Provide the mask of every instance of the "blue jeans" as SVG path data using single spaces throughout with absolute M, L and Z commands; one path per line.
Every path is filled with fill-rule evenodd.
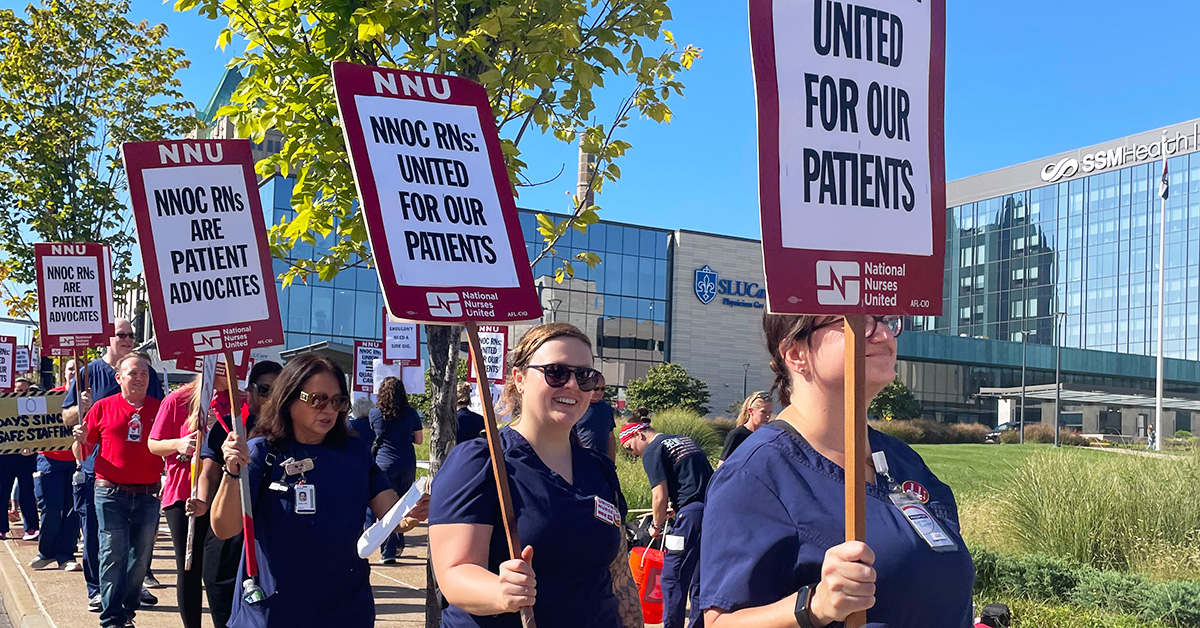
M 702 612 L 698 605 L 700 575 L 699 571 L 700 545 L 704 503 L 694 502 L 680 509 L 676 516 L 676 523 L 670 534 L 684 536 L 684 549 L 678 552 L 669 550 L 665 555 L 661 581 L 662 596 L 664 603 L 663 628 L 683 628 L 686 616 L 689 628 L 695 628 L 703 625 Z M 685 607 L 690 596 L 692 604 L 692 611 L 689 618 Z
M 89 473 L 86 480 L 83 484 L 73 485 L 74 495 L 74 508 L 79 518 L 84 544 L 82 555 L 82 564 L 88 599 L 92 598 L 99 594 L 99 552 L 98 527 L 94 491 L 95 476 Z
M 43 456 L 38 456 L 37 467 L 39 474 L 34 480 L 35 493 L 41 513 L 41 534 L 39 540 L 39 556 L 43 558 L 54 559 L 61 565 L 74 559 L 80 529 L 79 516 L 73 509 L 72 486 L 71 482 L 75 467 L 75 462 L 51 460 Z
M 138 607 L 143 579 L 151 561 L 161 504 L 157 494 L 133 494 L 109 487 L 95 486 L 95 501 L 99 533 L 99 576 L 102 607 L 100 618 L 101 627 L 123 627 L 133 616 Z

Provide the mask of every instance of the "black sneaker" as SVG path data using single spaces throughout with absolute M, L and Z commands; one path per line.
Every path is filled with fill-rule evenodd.
M 102 609 L 102 603 L 101 596 L 97 594 L 89 600 L 87 606 L 87 610 L 90 612 L 99 613 Z
M 160 583 L 152 573 L 147 573 L 144 578 L 143 586 L 148 589 L 153 589 L 162 588 L 165 586 Z
M 149 606 L 155 606 L 158 602 L 158 598 L 152 594 L 149 590 L 143 587 L 140 594 L 140 601 L 142 605 Z

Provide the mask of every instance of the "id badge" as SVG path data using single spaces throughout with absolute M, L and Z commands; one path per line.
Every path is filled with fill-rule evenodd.
M 607 524 L 619 526 L 621 522 L 619 509 L 613 504 L 595 495 L 594 516 L 599 520 Z
M 294 487 L 295 493 L 294 513 L 298 514 L 315 514 L 316 510 L 315 497 L 315 486 L 306 484 L 299 484 Z
M 938 520 L 930 512 L 917 496 L 902 491 L 894 491 L 888 495 L 893 503 L 918 534 L 935 552 L 952 552 L 957 550 L 957 544 L 945 531 Z
M 127 441 L 138 443 L 142 442 L 142 423 L 141 423 L 139 414 L 134 414 L 131 419 L 128 425 L 127 437 Z

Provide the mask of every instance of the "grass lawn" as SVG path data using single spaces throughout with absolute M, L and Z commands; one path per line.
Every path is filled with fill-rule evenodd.
M 995 491 L 1012 476 L 1018 465 L 1036 452 L 1049 450 L 1053 446 L 1042 444 L 1012 445 L 1005 444 L 993 445 L 971 444 L 944 444 L 940 445 L 917 445 L 913 446 L 936 476 L 952 488 L 959 503 Z M 1062 447 L 1063 451 L 1080 456 L 1106 456 L 1115 454 L 1092 451 L 1076 447 Z

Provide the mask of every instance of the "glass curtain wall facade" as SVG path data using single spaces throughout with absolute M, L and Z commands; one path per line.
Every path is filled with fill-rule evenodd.
M 1157 325 L 1157 271 L 1160 205 L 1158 194 L 1162 163 L 1153 161 L 948 208 L 943 317 L 916 317 L 913 328 L 943 333 L 1021 342 L 1023 331 L 1029 343 L 1049 345 L 1055 344 L 1055 312 L 1066 313 L 1059 323 L 1063 346 L 1154 356 Z M 1170 193 L 1167 205 L 1165 356 L 1195 360 L 1200 358 L 1200 152 L 1168 158 Z
M 601 222 L 588 228 L 585 235 L 570 229 L 551 253 L 535 265 L 533 273 L 545 311 L 543 320 L 569 322 L 585 330 L 594 339 L 601 367 L 610 383 L 622 387 L 628 379 L 644 377 L 649 368 L 664 361 L 667 350 L 666 316 L 668 312 L 667 231 Z M 295 348 L 327 340 L 352 346 L 354 339 L 375 340 L 381 336 L 383 300 L 375 269 L 360 265 L 342 270 L 332 281 L 293 282 L 287 289 L 276 279 L 287 348 Z M 274 177 L 259 190 L 268 223 L 277 224 L 296 215 L 289 205 L 295 181 L 292 177 Z M 536 213 L 522 210 L 519 217 L 531 262 L 545 245 L 537 230 Z M 594 270 L 575 260 L 575 276 L 557 284 L 554 280 L 555 271 L 581 251 L 599 254 L 601 262 Z M 293 249 L 290 260 L 310 258 L 335 243 L 333 233 L 310 244 L 301 242 Z M 274 260 L 276 276 L 288 270 L 289 260 Z M 513 343 L 528 326 L 517 326 L 512 331 Z

